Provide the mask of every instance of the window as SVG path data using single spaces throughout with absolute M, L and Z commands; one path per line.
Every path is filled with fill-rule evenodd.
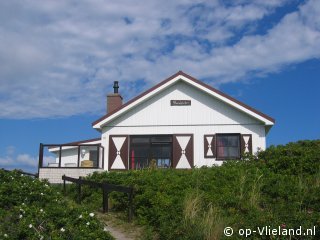
M 154 135 L 150 136 L 149 135 L 145 136 L 130 136 L 130 169 L 141 169 L 149 167 L 152 161 L 156 161 L 152 164 L 155 164 L 159 168 L 167 168 L 171 167 L 172 157 L 172 136 L 164 135 Z
M 240 159 L 240 134 L 217 134 L 216 137 L 216 147 L 217 159 Z
M 90 150 L 89 153 L 89 160 L 93 162 L 93 167 L 99 167 L 97 166 L 98 162 L 98 151 L 96 150 Z

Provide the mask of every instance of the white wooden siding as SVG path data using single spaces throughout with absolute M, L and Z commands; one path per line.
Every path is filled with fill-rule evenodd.
M 170 88 L 165 90 L 154 97 L 144 102 L 130 111 L 106 125 L 127 126 L 161 125 L 169 125 L 212 124 L 239 124 L 262 123 L 246 114 L 236 109 L 221 101 L 214 98 L 203 92 L 198 90 L 184 82 L 178 82 Z M 170 100 L 191 100 L 191 106 L 170 106 Z
M 223 162 L 210 159 L 204 158 L 204 144 L 203 136 L 207 134 L 228 133 L 252 134 L 252 141 L 253 153 L 260 149 L 265 149 L 265 127 L 263 123 L 254 118 L 207 94 L 195 88 L 184 82 L 177 82 L 176 84 L 137 106 L 108 124 L 102 130 L 102 144 L 105 148 L 105 169 L 107 169 L 108 163 L 108 157 L 109 135 L 137 135 L 170 134 L 194 134 L 194 165 L 200 167 L 204 165 L 210 166 L 214 164 L 220 165 Z M 170 106 L 170 100 L 191 100 L 191 106 Z

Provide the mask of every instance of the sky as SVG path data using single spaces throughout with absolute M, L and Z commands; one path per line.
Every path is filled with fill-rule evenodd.
M 180 70 L 275 118 L 276 123 L 267 136 L 267 146 L 276 145 L 304 139 L 320 139 L 320 133 L 320 93 L 320 0 L 314 0 L 248 0 L 212 1 L 192 0 L 157 0 L 141 1 L 121 0 L 117 1 L 101 0 L 68 1 L 32 0 L 0 1 L 0 168 L 18 168 L 32 172 L 37 171 L 39 143 L 62 143 L 99 137 L 99 132 L 91 128 L 91 123 L 105 114 L 105 96 L 112 91 L 113 80 L 119 81 L 121 94 L 125 102 Z

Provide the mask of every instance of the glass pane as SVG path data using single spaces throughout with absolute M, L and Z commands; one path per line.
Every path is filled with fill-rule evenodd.
M 98 167 L 98 147 L 96 146 L 80 146 L 80 154 L 79 158 L 80 162 L 80 167 L 90 168 L 91 167 Z
M 227 151 L 226 148 L 222 147 L 218 147 L 217 150 L 217 156 L 220 157 L 227 157 L 228 153 L 227 155 Z
M 135 157 L 148 157 L 149 153 L 149 147 L 147 146 L 135 146 L 131 149 L 135 152 L 133 153 Z
M 166 143 L 172 142 L 172 137 L 168 136 L 153 136 L 155 137 L 151 137 L 151 142 L 154 143 L 158 143 L 156 142 L 161 143 L 168 142 Z
M 218 146 L 227 147 L 231 146 L 234 147 L 238 147 L 239 145 L 239 135 L 221 135 L 219 136 L 218 134 L 217 139 L 217 144 Z
M 151 151 L 151 157 L 158 157 L 162 156 L 162 149 L 161 145 L 155 145 L 157 146 L 152 146 Z
M 161 167 L 170 167 L 172 151 L 172 136 L 153 135 L 155 136 L 135 136 L 131 137 L 132 141 L 131 140 L 130 153 L 130 169 L 140 169 L 145 168 L 149 166 L 152 160 L 155 160 L 156 166 Z
M 78 165 L 78 147 L 76 146 L 63 146 L 61 152 L 61 167 L 77 167 Z
M 239 136 L 228 136 L 228 146 L 236 147 L 239 146 Z
M 58 146 L 55 146 L 51 147 L 44 147 L 43 150 L 43 162 L 41 167 L 58 167 L 59 165 L 59 155 L 60 155 L 59 151 L 60 147 Z
M 170 166 L 170 159 L 159 159 L 158 158 L 157 163 L 158 168 L 169 168 Z
M 239 155 L 239 148 L 235 147 L 218 147 L 218 151 L 217 153 L 218 157 L 225 158 L 237 158 L 241 157 Z
M 134 144 L 138 144 L 147 143 L 148 145 L 149 141 L 149 137 L 132 137 L 132 143 Z
M 90 150 L 89 155 L 89 160 L 93 162 L 93 167 L 97 167 L 98 163 L 98 151 L 96 150 Z
M 156 158 L 171 158 L 171 146 L 169 145 L 153 145 L 151 148 L 151 157 Z
M 240 139 L 238 134 L 232 134 L 228 135 L 217 135 L 217 156 L 221 158 L 238 158 L 241 156 L 239 155 L 240 149 Z
M 171 158 L 171 146 L 163 146 L 162 149 L 162 157 L 169 158 Z
M 217 136 L 217 146 L 223 146 L 221 147 L 227 146 L 228 141 L 226 137 L 224 136 Z
M 229 147 L 228 150 L 228 157 L 233 158 L 231 157 L 235 158 L 238 158 L 239 156 L 239 149 L 236 147 Z

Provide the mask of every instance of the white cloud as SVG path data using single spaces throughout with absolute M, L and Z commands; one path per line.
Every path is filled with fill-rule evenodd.
M 11 146 L 7 146 L 6 149 L 4 156 L 0 156 L 0 168 L 9 169 L 20 169 L 29 172 L 36 172 L 38 164 L 38 158 L 34 157 L 33 157 L 28 154 L 22 153 L 24 154 L 17 153 L 16 148 L 17 147 Z
M 80 1 L 43 1 L 29 0 L 24 4 L 14 1 L 0 1 L 0 118 L 32 118 L 69 116 L 84 113 L 104 113 L 104 98 L 106 93 L 110 91 L 114 80 L 120 80 L 120 90 L 127 99 L 144 89 L 180 70 L 184 71 L 198 78 L 210 78 L 212 84 L 216 84 L 242 80 L 250 74 L 267 74 L 290 64 L 320 57 L 319 37 L 320 31 L 320 2 L 315 0 L 309 0 L 294 12 L 288 13 L 263 35 L 256 33 L 261 20 L 275 12 L 278 8 L 286 5 L 288 1 L 261 1 L 231 1 L 228 5 L 218 1 L 156 1 L 104 1 L 100 0 Z M 136 80 L 143 80 L 144 86 L 135 85 Z
M 33 167 L 37 167 L 38 165 L 38 161 L 37 159 L 33 157 L 28 154 L 19 154 L 16 159 L 17 163 L 19 163 L 19 164 Z
M 29 155 L 30 154 L 24 154 L 12 155 L 15 153 L 11 151 L 9 154 L 3 157 L 0 156 L 0 168 L 9 169 L 21 169 L 28 172 L 35 172 L 37 168 L 38 164 L 38 159 Z

